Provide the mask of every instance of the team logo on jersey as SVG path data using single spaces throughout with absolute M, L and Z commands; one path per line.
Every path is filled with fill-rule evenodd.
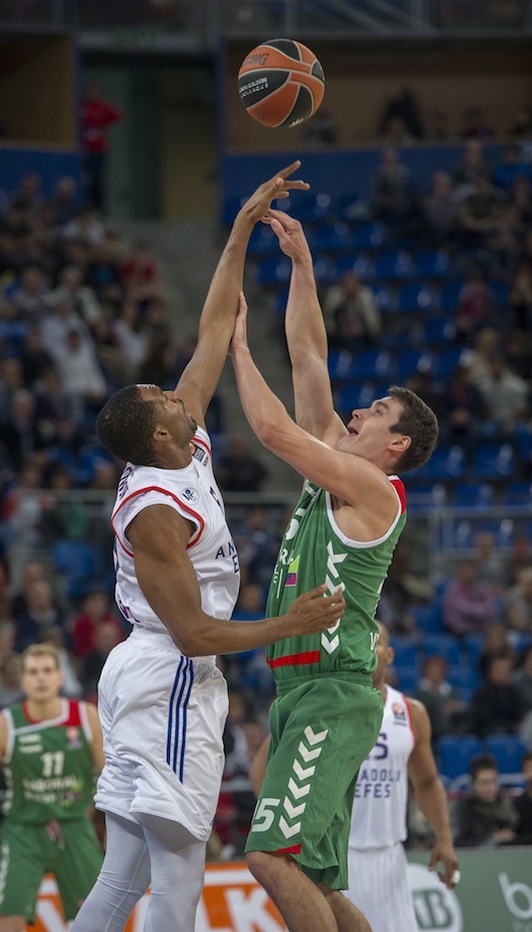
M 199 495 L 196 490 L 191 488 L 187 488 L 182 492 L 182 496 L 189 504 L 193 504 L 197 503 L 199 499 Z
M 407 724 L 406 712 L 403 706 L 400 703 L 394 702 L 392 704 L 392 711 L 393 717 L 395 722 L 399 724 Z
M 207 454 L 205 450 L 193 443 L 190 444 L 193 457 L 201 463 L 203 463 L 207 458 Z
M 81 747 L 80 734 L 80 729 L 74 726 L 69 726 L 65 732 L 68 744 L 68 749 L 71 750 Z
M 297 585 L 298 571 L 299 567 L 300 555 L 298 555 L 289 565 L 288 567 L 285 585 L 287 587 L 294 587 Z

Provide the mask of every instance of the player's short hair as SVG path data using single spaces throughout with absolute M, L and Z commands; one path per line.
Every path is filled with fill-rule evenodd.
M 147 465 L 153 460 L 154 454 L 152 438 L 156 423 L 156 407 L 154 401 L 144 399 L 138 385 L 131 385 L 123 388 L 110 397 L 99 413 L 96 420 L 96 433 L 99 440 L 110 453 L 119 460 L 137 465 Z
M 418 467 L 427 462 L 437 444 L 439 432 L 438 422 L 436 416 L 432 410 L 418 395 L 408 388 L 393 385 L 389 390 L 389 395 L 401 404 L 402 412 L 397 422 L 390 427 L 390 431 L 405 434 L 411 438 L 411 443 L 409 447 L 396 463 L 397 471 L 404 472 Z
M 47 643 L 43 643 L 41 644 L 32 644 L 24 650 L 21 656 L 21 662 L 22 672 L 24 672 L 26 660 L 35 657 L 51 657 L 54 662 L 55 666 L 59 671 L 60 667 L 59 653 L 54 645 Z

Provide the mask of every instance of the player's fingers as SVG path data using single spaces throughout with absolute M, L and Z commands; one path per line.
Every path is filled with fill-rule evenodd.
M 297 159 L 289 165 L 287 166 L 277 173 L 276 177 L 279 178 L 284 179 L 291 174 L 298 168 L 301 166 L 301 160 Z

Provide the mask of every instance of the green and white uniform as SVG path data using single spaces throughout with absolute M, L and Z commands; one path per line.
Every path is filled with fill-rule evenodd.
M 55 874 L 66 918 L 71 920 L 96 880 L 102 861 L 102 854 L 93 825 L 86 812 L 92 804 L 94 791 L 94 765 L 91 750 L 92 737 L 84 703 L 62 700 L 61 714 L 55 719 L 32 721 L 28 715 L 26 702 L 3 709 L 8 725 L 7 747 L 3 765 L 7 786 L 6 800 L 3 806 L 2 842 L 0 870 L 0 915 L 24 915 L 29 923 L 34 921 L 36 899 L 43 876 L 49 872 Z
M 347 889 L 347 850 L 355 781 L 360 766 L 372 748 L 379 732 L 383 711 L 381 693 L 372 686 L 371 675 L 376 665 L 376 647 L 379 634 L 374 615 L 395 547 L 406 520 L 405 493 L 401 479 L 389 477 L 397 495 L 397 513 L 387 533 L 377 541 L 359 542 L 348 539 L 336 523 L 329 493 L 307 481 L 284 536 L 269 591 L 267 615 L 276 617 L 285 613 L 299 595 L 326 581 L 329 593 L 341 587 L 346 604 L 344 616 L 325 632 L 283 639 L 268 648 L 267 659 L 276 681 L 277 696 L 270 713 L 271 737 L 268 765 L 245 850 L 282 851 L 291 854 L 312 879 L 336 889 Z

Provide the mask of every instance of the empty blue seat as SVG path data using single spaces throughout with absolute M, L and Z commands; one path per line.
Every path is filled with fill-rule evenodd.
M 391 639 L 390 645 L 394 650 L 394 659 L 393 663 L 396 668 L 419 666 L 420 652 L 418 645 L 414 644 L 410 641 L 403 638 L 395 637 Z
M 433 374 L 438 379 L 444 381 L 448 381 L 456 367 L 459 363 L 463 355 L 463 348 L 455 346 L 448 346 L 440 349 L 435 359 Z
M 433 354 L 425 350 L 417 349 L 408 349 L 400 352 L 397 359 L 397 379 L 402 382 L 418 371 L 427 371 L 431 369 L 434 361 Z
M 303 222 L 309 222 L 311 223 L 321 221 L 331 216 L 331 196 L 326 192 L 319 192 L 308 191 L 297 193 L 297 219 Z M 279 202 L 279 209 L 286 210 L 285 199 Z
M 448 275 L 450 262 L 448 254 L 441 250 L 431 250 L 422 252 L 414 256 L 414 261 L 415 273 L 417 277 L 428 279 L 437 279 L 442 278 Z
M 423 283 L 407 282 L 400 285 L 398 293 L 398 306 L 399 310 L 404 312 L 413 311 L 423 312 L 431 310 L 435 305 L 435 294 L 429 283 Z
M 257 278 L 258 282 L 264 285 L 278 285 L 283 284 L 289 281 L 291 273 L 291 261 L 286 257 L 271 257 L 267 256 L 259 260 L 257 271 Z
M 376 285 L 371 288 L 373 293 L 376 306 L 377 306 L 381 313 L 386 313 L 394 310 L 395 308 L 394 296 L 391 288 L 384 285 Z
M 494 301 L 497 307 L 504 308 L 508 305 L 508 299 L 510 288 L 509 282 L 504 281 L 488 281 L 489 287 L 493 295 Z
M 397 675 L 397 688 L 404 693 L 411 694 L 416 689 L 420 676 L 419 667 L 416 665 L 413 666 L 393 667 Z
M 521 769 L 521 759 L 526 751 L 526 747 L 516 736 L 508 735 L 493 735 L 485 738 L 485 749 L 495 757 L 500 773 L 519 773 Z
M 473 454 L 472 473 L 477 478 L 492 480 L 511 478 L 515 469 L 515 455 L 512 446 L 507 443 L 500 443 L 496 441 L 487 441 L 477 444 Z
M 351 244 L 354 249 L 375 249 L 379 247 L 383 244 L 386 233 L 385 227 L 380 223 L 373 221 L 359 221 L 354 225 L 351 235 Z
M 314 253 L 319 252 L 334 252 L 344 250 L 350 248 L 350 232 L 347 224 L 340 222 L 333 224 L 321 224 L 316 229 L 313 234 L 308 236 L 310 245 Z
M 277 237 L 271 228 L 269 224 L 261 223 L 257 223 L 252 232 L 249 242 L 248 251 L 250 255 L 256 255 L 275 254 L 278 258 L 279 250 L 279 242 Z
M 417 627 L 427 633 L 436 634 L 443 632 L 443 617 L 440 602 L 436 601 L 430 605 L 416 606 L 411 606 L 410 611 L 416 620 Z
M 502 505 L 519 505 L 532 503 L 532 483 L 525 481 L 506 483 L 502 492 Z
M 373 274 L 373 266 L 371 257 L 365 253 L 347 254 L 338 256 L 334 265 L 334 274 L 336 278 L 341 278 L 346 272 L 352 272 L 364 281 L 372 278 Z
M 453 311 L 457 309 L 460 295 L 463 285 L 462 281 L 454 281 L 450 282 L 446 282 L 441 286 L 439 300 L 439 305 L 442 310 L 449 310 Z
M 480 738 L 474 735 L 453 736 L 449 735 L 440 737 L 438 744 L 439 773 L 450 781 L 469 773 L 469 762 L 474 756 L 483 752 L 483 744 Z
M 345 384 L 337 395 L 337 408 L 340 414 L 350 415 L 354 409 L 369 407 L 379 394 L 375 385 L 368 383 L 360 384 Z
M 426 633 L 421 646 L 421 650 L 424 657 L 439 655 L 445 659 L 449 666 L 458 666 L 465 660 L 464 653 L 460 645 L 455 638 L 451 635 L 443 633 Z
M 415 471 L 417 475 L 426 479 L 431 479 L 435 481 L 444 481 L 461 479 L 466 473 L 466 459 L 464 451 L 461 447 L 454 446 L 441 446 L 436 448 L 429 461 L 423 466 Z
M 455 334 L 455 327 L 454 322 L 445 316 L 439 316 L 435 317 L 428 317 L 423 320 L 422 329 L 422 339 L 425 346 L 444 344 L 453 341 Z
M 465 483 L 458 485 L 454 491 L 453 500 L 455 506 L 463 508 L 489 508 L 493 505 L 494 493 L 493 486 L 487 483 L 478 482 L 476 483 Z
M 403 251 L 381 253 L 376 256 L 374 272 L 376 279 L 400 280 L 413 276 L 414 270 L 411 254 Z

